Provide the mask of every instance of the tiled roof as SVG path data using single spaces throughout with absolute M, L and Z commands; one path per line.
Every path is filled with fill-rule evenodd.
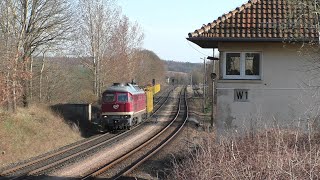
M 304 41 L 318 41 L 319 35 L 316 24 L 318 24 L 318 19 L 310 8 L 313 5 L 307 6 L 288 3 L 287 0 L 253 0 L 223 15 L 211 23 L 202 26 L 202 28 L 195 30 L 193 33 L 189 33 L 189 40 L 194 42 L 200 39 L 206 39 L 211 41 L 216 39 L 220 41 L 229 40 L 239 40 L 244 39 L 248 40 L 275 41 L 291 40 Z M 314 2 L 309 0 L 301 0 L 298 2 Z

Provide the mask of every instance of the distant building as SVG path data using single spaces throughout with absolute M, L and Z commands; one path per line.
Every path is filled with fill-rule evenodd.
M 219 75 L 216 81 L 217 103 L 216 125 L 221 129 L 237 130 L 241 127 L 253 129 L 260 127 L 277 125 L 286 126 L 297 126 L 305 128 L 310 121 L 317 120 L 319 111 L 319 80 L 313 75 L 320 73 L 320 69 L 312 68 L 314 57 L 319 57 L 319 54 L 312 54 L 311 50 L 306 54 L 300 53 L 302 44 L 313 43 L 317 46 L 319 42 L 319 29 L 316 28 L 319 20 L 312 11 L 311 7 L 303 5 L 289 6 L 286 0 L 253 0 L 221 16 L 216 20 L 189 34 L 188 40 L 204 48 L 218 48 L 220 55 L 216 70 Z

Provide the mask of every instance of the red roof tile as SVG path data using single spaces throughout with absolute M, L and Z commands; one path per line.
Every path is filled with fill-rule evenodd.
M 296 40 L 299 41 L 318 41 L 319 35 L 317 27 L 318 19 L 315 14 L 311 9 L 312 4 L 308 6 L 289 3 L 285 0 L 253 0 L 223 15 L 213 22 L 203 26 L 192 33 L 189 33 L 189 40 L 194 42 L 200 39 L 203 39 L 221 41 L 228 39 L 228 41 L 237 40 L 270 41 Z M 301 0 L 298 2 L 314 2 L 309 0 Z

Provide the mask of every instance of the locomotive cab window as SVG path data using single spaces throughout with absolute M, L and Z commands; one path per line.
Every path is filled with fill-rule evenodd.
M 118 102 L 128 102 L 128 98 L 127 94 L 118 94 Z
M 113 94 L 105 94 L 103 97 L 103 101 L 106 102 L 114 102 L 115 100 L 115 95 Z

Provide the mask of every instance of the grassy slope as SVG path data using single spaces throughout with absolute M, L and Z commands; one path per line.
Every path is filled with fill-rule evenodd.
M 17 114 L 10 114 L 0 110 L 0 167 L 13 162 L 20 161 L 35 156 L 81 139 L 80 133 L 69 128 L 69 126 L 64 123 L 63 119 L 52 113 L 51 111 L 44 107 L 31 106 L 29 109 L 18 109 Z

